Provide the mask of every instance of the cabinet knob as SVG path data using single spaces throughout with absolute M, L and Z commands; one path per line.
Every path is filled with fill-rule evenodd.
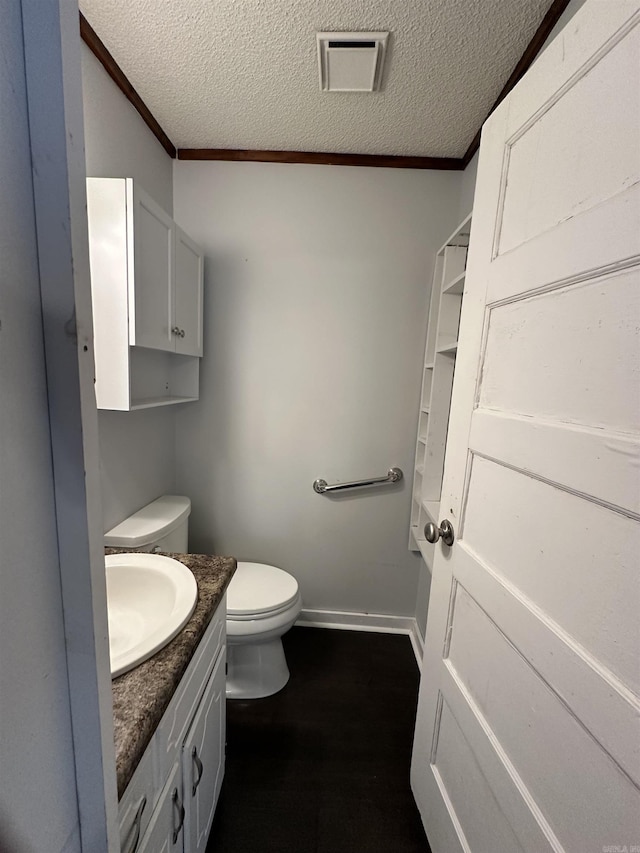
M 449 546 L 453 545 L 454 539 L 454 530 L 451 522 L 445 519 L 441 523 L 439 527 L 432 523 L 426 524 L 424 530 L 425 537 L 428 542 L 432 544 L 436 544 L 441 537 L 442 539 L 443 543 Z
M 172 326 L 171 332 L 173 335 L 180 336 L 180 331 L 179 327 L 175 326 L 173 328 Z
M 181 329 L 179 333 L 181 338 L 184 338 L 185 336 L 185 330 L 183 329 Z

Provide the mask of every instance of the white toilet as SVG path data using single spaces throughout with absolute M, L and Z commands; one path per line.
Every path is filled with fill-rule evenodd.
M 282 635 L 293 626 L 301 610 L 302 603 L 297 581 L 293 576 L 276 567 L 257 563 L 240 562 L 227 590 L 227 658 L 228 668 L 226 693 L 228 697 L 243 699 L 267 697 L 282 689 L 290 678 L 281 639 Z M 188 519 L 191 509 L 189 497 L 165 495 L 142 508 L 106 533 L 104 539 L 105 546 L 137 551 L 188 553 Z
M 281 638 L 294 624 L 302 608 L 302 601 L 297 581 L 292 575 L 274 566 L 258 563 L 240 562 L 227 590 L 227 638 L 228 668 L 226 694 L 228 698 L 247 699 L 267 697 L 281 690 L 290 678 Z

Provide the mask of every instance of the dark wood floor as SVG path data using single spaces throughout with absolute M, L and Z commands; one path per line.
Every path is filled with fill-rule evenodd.
M 419 676 L 410 642 L 407 636 L 294 627 L 283 639 L 292 677 L 285 689 L 275 696 L 260 700 L 227 702 L 227 753 L 226 774 L 206 853 L 429 853 L 429 848 L 409 786 L 409 769 Z

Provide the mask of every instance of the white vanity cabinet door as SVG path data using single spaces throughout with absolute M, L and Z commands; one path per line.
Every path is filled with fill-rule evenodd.
M 122 853 L 130 853 L 138 847 L 140 840 L 145 833 L 154 809 L 157 792 L 154 768 L 154 754 L 152 749 L 148 748 L 145 752 L 128 785 L 119 805 L 119 811 L 120 841 Z
M 176 762 L 160 797 L 147 830 L 138 847 L 132 849 L 137 853 L 183 853 L 184 847 L 184 816 L 180 765 Z M 127 848 L 123 848 L 122 853 L 128 853 Z
M 133 271 L 133 282 L 129 281 L 129 344 L 167 351 L 175 351 L 173 329 L 174 239 L 174 223 L 161 207 L 131 180 L 127 178 L 128 244 L 128 257 L 129 269 Z
M 226 654 L 223 648 L 205 691 L 183 746 L 182 760 L 185 815 L 185 853 L 204 853 L 210 831 L 224 773 L 225 749 Z
M 174 300 L 174 321 L 177 332 L 175 336 L 175 353 L 201 357 L 203 353 L 203 275 L 204 259 L 201 250 L 179 227 L 175 226 L 175 277 Z

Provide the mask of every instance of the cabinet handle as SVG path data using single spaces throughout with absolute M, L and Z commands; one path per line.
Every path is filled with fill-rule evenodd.
M 171 333 L 177 336 L 180 336 L 180 331 L 179 327 L 175 326 L 171 328 Z
M 133 840 L 131 845 L 127 852 L 128 853 L 134 853 L 138 848 L 141 830 L 141 818 L 147 802 L 146 794 L 142 799 L 139 805 L 134 819 L 133 826 L 135 829 Z
M 175 825 L 175 811 L 174 814 L 174 825 L 172 839 L 172 844 L 176 844 L 180 832 L 184 824 L 185 810 L 178 793 L 177 787 L 173 790 L 171 799 L 174 806 L 178 813 L 179 823 L 177 827 Z
M 198 774 L 197 779 L 193 782 L 192 787 L 192 796 L 195 796 L 196 792 L 201 780 L 203 772 L 203 764 L 197 753 L 197 747 L 194 745 L 191 752 L 192 760 L 196 767 Z
M 183 329 L 182 328 L 179 332 L 180 337 L 183 338 L 185 337 L 185 330 Z

